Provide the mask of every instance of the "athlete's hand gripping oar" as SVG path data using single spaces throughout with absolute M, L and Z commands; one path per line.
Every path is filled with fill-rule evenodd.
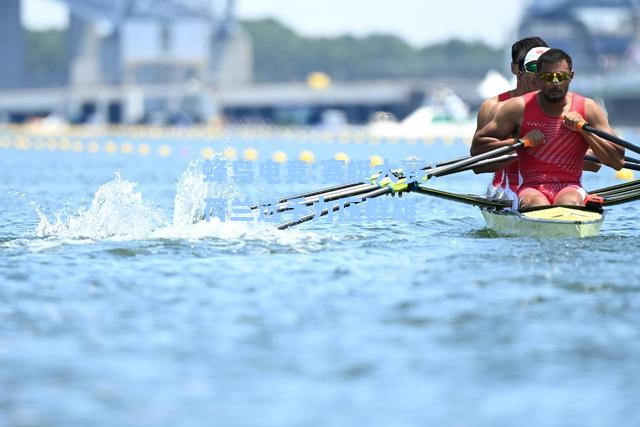
M 577 123 L 576 127 L 585 131 L 589 132 L 602 138 L 636 153 L 640 153 L 640 147 L 637 146 L 616 136 L 598 129 L 592 127 L 585 121 Z

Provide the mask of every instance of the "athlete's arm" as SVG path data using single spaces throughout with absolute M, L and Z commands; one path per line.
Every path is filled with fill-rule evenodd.
M 597 172 L 599 171 L 602 165 L 601 163 L 593 161 L 590 161 L 585 159 L 583 162 L 583 169 L 584 171 Z M 594 156 L 593 150 L 589 148 L 586 153 L 587 156 Z
M 520 96 L 503 102 L 497 110 L 491 121 L 481 129 L 476 132 L 473 138 L 470 151 L 471 155 L 476 155 L 501 147 L 515 143 L 512 136 L 519 126 L 524 112 L 524 101 Z
M 616 170 L 621 169 L 624 165 L 624 148 L 603 139 L 591 133 L 585 131 L 576 129 L 575 124 L 580 121 L 581 117 L 579 113 L 575 112 L 570 112 L 565 117 L 565 125 L 571 129 L 580 132 L 595 155 L 600 161 Z M 615 134 L 608 122 L 606 115 L 600 106 L 590 98 L 585 98 L 585 120 L 593 127 L 608 133 Z
M 497 96 L 486 100 L 482 102 L 478 111 L 477 118 L 477 122 L 476 133 L 490 122 L 495 113 L 495 107 L 499 104 Z
M 496 113 L 500 103 L 497 96 L 484 101 L 479 108 L 477 116 L 477 126 L 474 135 L 489 123 Z M 473 171 L 477 174 L 497 171 L 510 164 L 513 161 L 509 161 L 496 164 L 474 168 Z M 472 151 L 473 149 L 473 141 L 472 143 Z

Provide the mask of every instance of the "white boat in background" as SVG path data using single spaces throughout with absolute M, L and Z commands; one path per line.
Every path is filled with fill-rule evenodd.
M 399 123 L 392 115 L 384 113 L 378 114 L 367 128 L 368 135 L 377 138 L 433 139 L 437 138 L 470 140 L 475 130 L 475 120 L 470 114 L 469 109 L 462 99 L 451 90 L 443 88 L 428 96 L 422 106 L 417 109 Z

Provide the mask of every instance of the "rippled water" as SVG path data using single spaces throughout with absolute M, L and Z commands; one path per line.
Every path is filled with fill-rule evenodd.
M 475 208 L 417 195 L 417 220 L 350 224 L 316 221 L 283 232 L 264 224 L 192 222 L 202 207 L 201 164 L 184 157 L 167 159 L 51 152 L 1 150 L 0 155 L 0 425 L 23 426 L 333 426 L 358 425 L 525 426 L 640 426 L 640 306 L 638 204 L 623 205 L 609 212 L 600 237 L 582 240 L 558 239 L 494 238 L 484 231 L 481 215 Z M 276 197 L 319 186 L 301 185 L 214 187 L 217 196 Z M 487 179 L 467 173 L 435 180 L 433 185 L 452 190 L 482 192 Z M 441 160 L 458 156 L 465 147 L 435 146 L 424 148 L 425 158 Z M 585 178 L 589 188 L 615 183 L 612 171 Z

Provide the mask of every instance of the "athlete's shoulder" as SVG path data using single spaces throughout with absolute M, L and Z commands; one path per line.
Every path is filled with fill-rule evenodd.
M 498 104 L 497 96 L 494 96 L 483 101 L 480 106 L 477 115 L 477 128 L 479 129 L 485 126 L 494 116 L 496 107 Z
M 526 101 L 525 95 L 513 97 L 501 103 L 501 109 L 519 109 L 523 108 Z
M 598 115 L 598 116 L 602 115 L 607 116 L 607 113 L 604 105 L 595 100 L 591 98 L 580 95 L 583 99 L 584 111 L 587 119 L 590 120 L 594 115 Z
M 485 99 L 480 105 L 480 109 L 490 110 L 491 109 L 500 102 L 497 95 L 490 98 Z

